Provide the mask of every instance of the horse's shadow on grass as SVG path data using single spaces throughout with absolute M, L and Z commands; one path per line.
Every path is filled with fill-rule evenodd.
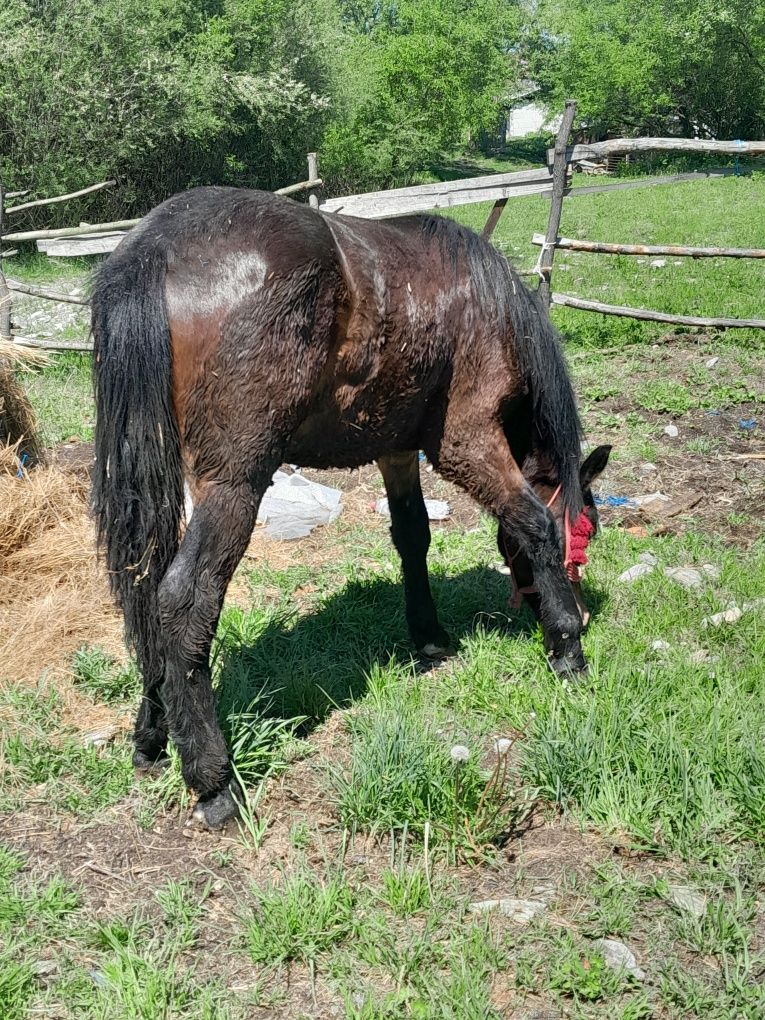
M 230 709 L 244 709 L 255 701 L 262 714 L 283 719 L 303 718 L 299 731 L 305 736 L 332 713 L 364 695 L 371 676 L 380 668 L 432 669 L 433 662 L 418 660 L 406 629 L 402 584 L 391 579 L 375 577 L 350 581 L 338 592 L 323 600 L 314 611 L 297 617 L 292 612 L 273 619 L 260 631 L 254 634 L 224 628 L 219 647 L 218 698 L 222 716 Z M 432 575 L 431 582 L 440 620 L 451 636 L 453 649 L 458 650 L 465 639 L 479 630 L 500 630 L 507 638 L 530 640 L 538 633 L 538 623 L 528 608 L 513 612 L 508 609 L 509 579 L 491 568 L 476 566 L 453 576 Z M 600 590 L 588 588 L 585 595 L 594 616 L 601 611 L 607 599 Z

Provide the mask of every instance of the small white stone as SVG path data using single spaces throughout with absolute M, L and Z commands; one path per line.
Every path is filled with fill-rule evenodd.
M 512 898 L 502 898 L 474 902 L 470 904 L 470 912 L 479 913 L 499 912 L 517 923 L 525 925 L 530 923 L 533 918 L 546 910 L 546 904 L 539 900 L 527 900 Z
M 743 616 L 743 610 L 735 605 L 725 610 L 702 619 L 702 627 L 717 626 L 736 623 Z
M 665 576 L 686 588 L 697 588 L 701 586 L 703 581 L 702 575 L 700 571 L 690 567 L 669 567 L 664 570 Z
M 466 746 L 457 744 L 453 746 L 450 751 L 450 755 L 453 761 L 457 763 L 464 763 L 470 758 L 470 751 Z
M 631 583 L 652 572 L 654 567 L 646 563 L 638 563 L 622 572 L 616 580 L 621 583 Z
M 663 430 L 664 434 L 671 438 L 677 438 L 679 435 L 679 429 L 673 424 L 669 424 Z
M 680 885 L 670 885 L 668 890 L 667 899 L 676 907 L 680 910 L 700 918 L 705 914 L 707 905 L 706 897 L 702 894 L 697 892 L 689 887 Z
M 651 646 L 654 651 L 661 651 L 668 650 L 672 647 L 668 642 L 661 639 L 656 639 L 658 640 L 653 641 Z
M 82 737 L 84 746 L 91 746 L 100 747 L 105 746 L 114 740 L 118 732 L 118 728 L 114 725 L 108 725 L 98 729 L 87 733 Z
M 650 462 L 642 462 L 638 467 L 638 472 L 642 475 L 644 475 L 656 472 L 658 469 L 656 465 Z
M 701 571 L 712 580 L 718 580 L 721 575 L 721 570 L 717 565 L 706 563 L 701 565 Z
M 641 553 L 638 557 L 639 562 L 652 566 L 656 566 L 658 563 L 657 557 L 650 551 L 646 551 Z
M 667 264 L 667 259 L 662 259 L 656 258 L 658 259 L 654 259 L 650 262 L 650 266 L 654 268 L 664 268 Z
M 704 649 L 699 649 L 690 654 L 689 658 L 689 662 L 694 665 L 702 665 L 711 661 L 712 657 L 710 656 L 709 652 Z
M 616 940 L 602 938 L 594 941 L 593 945 L 602 953 L 606 966 L 615 971 L 623 971 L 631 975 L 637 980 L 642 981 L 645 977 L 645 972 L 639 967 L 632 951 L 623 943 Z
M 720 360 L 718 356 L 714 356 L 705 361 L 705 367 L 708 369 L 712 369 Z

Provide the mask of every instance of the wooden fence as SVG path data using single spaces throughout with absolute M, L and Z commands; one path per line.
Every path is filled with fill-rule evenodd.
M 570 187 L 573 169 L 583 163 L 590 169 L 593 161 L 630 153 L 668 151 L 741 155 L 765 155 L 765 141 L 726 141 L 672 138 L 626 138 L 582 145 L 569 145 L 569 138 L 576 111 L 576 101 L 568 100 L 553 149 L 548 152 L 548 164 L 540 168 L 319 200 L 320 185 L 316 153 L 308 154 L 308 179 L 275 192 L 285 195 L 308 191 L 310 204 L 323 211 L 366 218 L 383 218 L 483 202 L 494 202 L 482 234 L 490 238 L 509 199 L 533 195 L 551 199 L 546 233 L 533 235 L 532 243 L 541 249 L 535 268 L 520 275 L 538 278 L 540 292 L 547 303 L 599 313 L 674 324 L 712 328 L 765 328 L 765 320 L 690 316 L 608 304 L 571 295 L 552 292 L 551 283 L 555 252 L 559 249 L 596 254 L 653 255 L 698 258 L 765 258 L 765 249 L 662 245 L 620 244 L 560 237 L 559 229 L 564 199 L 611 190 L 681 183 L 734 172 L 725 170 L 667 175 L 574 188 Z M 23 197 L 27 193 L 0 194 L 0 242 L 37 242 L 39 249 L 57 256 L 110 252 L 138 219 L 51 230 L 5 231 L 7 217 L 30 208 L 73 199 L 115 184 L 111 180 L 65 195 L 4 206 L 4 198 Z M 85 304 L 86 299 L 4 280 L 0 261 L 0 338 L 10 335 L 9 289 L 56 301 Z M 86 344 L 72 344 L 68 349 L 89 349 Z M 17 342 L 32 344 L 32 340 L 17 338 Z
M 107 253 L 115 249 L 128 230 L 139 223 L 140 218 L 97 224 L 81 224 L 75 227 L 13 231 L 5 228 L 8 217 L 35 208 L 47 206 L 79 198 L 116 185 L 114 179 L 95 184 L 67 194 L 8 205 L 6 200 L 26 197 L 28 191 L 5 192 L 0 180 L 0 346 L 4 343 L 14 343 L 19 346 L 58 350 L 90 351 L 93 347 L 88 341 L 48 342 L 22 336 L 12 327 L 11 302 L 13 292 L 25 294 L 47 300 L 82 305 L 88 305 L 87 298 L 74 294 L 66 294 L 22 283 L 6 278 L 3 261 L 19 253 L 15 248 L 2 250 L 2 243 L 37 242 L 38 249 L 52 256 L 77 256 L 86 254 Z M 323 184 L 318 175 L 316 154 L 308 154 L 309 179 L 277 190 L 275 194 L 288 195 L 309 191 L 312 206 L 319 204 L 314 192 Z

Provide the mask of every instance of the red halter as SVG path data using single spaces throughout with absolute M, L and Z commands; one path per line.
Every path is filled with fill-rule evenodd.
M 582 510 L 572 528 L 569 511 L 567 507 L 564 513 L 564 568 L 569 579 L 573 584 L 581 581 L 584 565 L 588 562 L 586 549 L 595 529 L 586 512 Z M 502 531 L 502 541 L 514 591 L 510 600 L 510 608 L 515 609 L 520 607 L 523 595 L 539 593 L 535 585 L 519 587 L 513 568 L 513 563 L 520 550 L 510 557 L 504 533 Z M 559 484 L 546 504 L 547 510 L 551 507 L 561 493 L 562 486 Z

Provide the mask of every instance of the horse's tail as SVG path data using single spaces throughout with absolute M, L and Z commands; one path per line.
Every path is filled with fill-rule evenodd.
M 565 503 L 574 516 L 583 508 L 579 472 L 582 432 L 574 392 L 559 337 L 538 294 L 527 289 L 508 266 L 509 280 L 507 310 L 514 336 L 514 350 L 521 370 L 529 385 L 533 402 L 534 430 L 534 448 L 547 456 L 556 470 Z
M 112 592 L 124 614 L 126 642 L 136 651 L 142 670 L 151 670 L 160 651 L 157 588 L 178 548 L 183 504 L 183 475 L 179 434 L 172 407 L 172 365 L 170 336 L 165 295 L 166 254 L 158 242 L 146 246 L 144 236 L 128 238 L 98 271 L 92 286 L 92 330 L 94 338 L 93 378 L 96 401 L 95 455 L 92 496 L 99 546 L 105 554 Z

